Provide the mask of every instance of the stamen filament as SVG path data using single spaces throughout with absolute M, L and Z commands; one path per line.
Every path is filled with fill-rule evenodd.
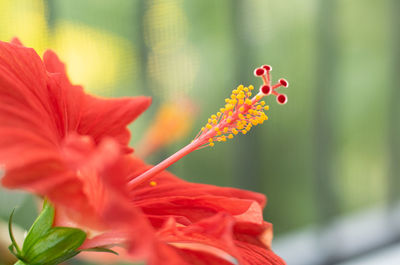
M 150 169 L 146 171 L 137 177 L 133 179 L 128 182 L 128 187 L 131 189 L 137 186 L 146 181 L 151 180 L 149 179 L 167 168 L 188 154 L 194 151 L 202 145 L 199 140 L 194 140 L 193 142 L 187 145 L 174 154 L 169 157 L 161 162 Z

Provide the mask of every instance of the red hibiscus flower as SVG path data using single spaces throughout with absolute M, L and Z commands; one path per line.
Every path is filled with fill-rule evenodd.
M 262 220 L 262 209 L 265 205 L 264 195 L 246 191 L 185 182 L 164 171 L 166 167 L 184 155 L 206 144 L 213 145 L 213 140 L 223 141 L 222 133 L 234 133 L 236 129 L 246 125 L 241 115 L 233 115 L 234 108 L 225 109 L 218 122 L 211 121 L 193 143 L 177 155 L 155 167 L 148 166 L 128 153 L 132 150 L 128 148 L 129 132 L 125 127 L 150 105 L 150 98 L 142 97 L 109 100 L 93 97 L 84 93 L 81 87 L 71 85 L 66 76 L 64 66 L 53 52 L 47 51 L 42 60 L 34 51 L 15 41 L 12 44 L 0 42 L 0 162 L 4 164 L 5 174 L 2 180 L 3 185 L 10 188 L 21 188 L 49 198 L 56 206 L 56 224 L 84 227 L 92 233 L 83 247 L 122 243 L 128 243 L 128 256 L 134 259 L 146 258 L 150 264 L 285 264 L 270 249 L 272 226 Z M 265 118 L 258 111 L 260 98 L 256 98 L 248 107 L 236 111 L 252 113 L 260 121 Z M 269 86 L 269 71 L 268 75 L 264 86 Z M 271 86 L 270 92 L 278 87 Z M 223 130 L 219 134 L 217 127 Z

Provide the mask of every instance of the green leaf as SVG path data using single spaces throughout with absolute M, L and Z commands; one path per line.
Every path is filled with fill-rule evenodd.
M 96 252 L 113 253 L 111 254 L 119 255 L 119 254 L 111 249 L 110 249 L 106 247 L 93 247 L 95 248 L 84 249 L 80 251 Z
M 54 208 L 45 200 L 41 213 L 32 226 L 29 231 L 23 245 L 22 250 L 19 248 L 14 238 L 12 230 L 12 222 L 14 211 L 12 213 L 9 220 L 9 232 L 12 243 L 9 247 L 9 250 L 20 260 L 15 264 L 38 265 L 55 265 L 67 260 L 80 253 L 82 250 L 77 250 L 86 239 L 86 233 L 80 229 L 65 227 L 52 227 L 54 219 Z M 96 251 L 110 252 L 113 253 L 113 251 L 100 248 Z
M 43 208 L 39 216 L 35 221 L 31 227 L 24 241 L 22 249 L 22 254 L 24 254 L 29 251 L 32 246 L 35 245 L 38 240 L 48 233 L 52 226 L 54 218 L 54 209 L 45 199 L 43 206 Z
M 57 264 L 69 259 L 78 254 L 77 248 L 83 243 L 86 238 L 86 234 L 82 230 L 74 228 L 60 227 L 51 228 L 50 231 L 37 240 L 36 240 L 35 244 L 31 246 L 29 250 L 24 251 L 24 260 L 31 265 L 50 265 Z
M 11 246 L 10 244 L 8 248 L 9 250 L 15 257 L 19 258 L 20 256 L 16 251 L 14 246 L 12 243 Z
M 13 234 L 12 227 L 13 217 L 15 210 L 14 208 L 10 216 L 8 224 L 9 235 L 12 243 L 12 245 L 10 245 L 9 249 L 15 256 L 20 255 L 21 251 L 17 243 Z

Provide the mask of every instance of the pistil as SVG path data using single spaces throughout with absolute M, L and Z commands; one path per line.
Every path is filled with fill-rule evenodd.
M 229 98 L 225 99 L 225 106 L 218 112 L 210 117 L 207 123 L 200 131 L 193 141 L 174 154 L 145 172 L 129 181 L 129 187 L 132 189 L 143 182 L 150 181 L 152 177 L 164 170 L 179 160 L 186 155 L 196 150 L 209 146 L 211 147 L 215 145 L 215 142 L 224 142 L 240 133 L 247 134 L 251 128 L 268 120 L 268 116 L 263 112 L 270 108 L 262 99 L 267 96 L 272 95 L 276 96 L 276 99 L 279 104 L 285 104 L 287 101 L 287 96 L 284 94 L 280 94 L 275 90 L 280 87 L 288 87 L 288 83 L 285 79 L 281 79 L 275 84 L 271 86 L 270 77 L 271 65 L 264 65 L 254 70 L 254 75 L 262 78 L 263 82 L 259 89 L 258 93 L 252 97 L 254 86 L 245 87 L 241 85 L 234 90 Z M 153 181 L 151 186 L 155 186 Z

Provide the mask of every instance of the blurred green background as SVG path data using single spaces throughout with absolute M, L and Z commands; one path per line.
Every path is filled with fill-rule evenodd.
M 209 116 L 218 110 L 232 89 L 240 84 L 260 86 L 260 81 L 252 75 L 253 68 L 267 63 L 273 66 L 272 76 L 273 82 L 284 76 L 290 83 L 290 87 L 282 89 L 290 98 L 286 106 L 280 106 L 270 97 L 269 121 L 254 129 L 247 136 L 240 136 L 231 141 L 194 152 L 169 169 L 178 176 L 191 181 L 249 189 L 266 194 L 269 200 L 265 212 L 265 219 L 273 223 L 276 237 L 307 227 L 323 227 L 335 218 L 375 206 L 389 207 L 398 200 L 399 180 L 400 87 L 397 81 L 400 67 L 399 45 L 400 11 L 398 0 L 367 1 L 359 0 L 291 0 L 283 1 L 261 0 L 131 0 L 102 1 L 96 0 L 0 0 L 0 40 L 7 41 L 17 35 L 26 46 L 34 47 L 40 55 L 47 48 L 54 49 L 67 64 L 69 74 L 74 83 L 83 84 L 90 93 L 103 96 L 119 96 L 148 95 L 153 97 L 152 107 L 131 126 L 134 146 L 138 146 L 163 105 L 171 102 L 179 110 L 182 99 L 187 100 L 194 109 L 189 117 L 184 117 L 190 126 L 176 141 L 159 148 L 145 159 L 150 163 L 157 163 L 192 140 Z M 0 191 L 0 215 L 6 221 L 12 208 L 18 205 L 17 223 L 26 228 L 34 218 L 35 208 L 31 198 L 19 193 Z

